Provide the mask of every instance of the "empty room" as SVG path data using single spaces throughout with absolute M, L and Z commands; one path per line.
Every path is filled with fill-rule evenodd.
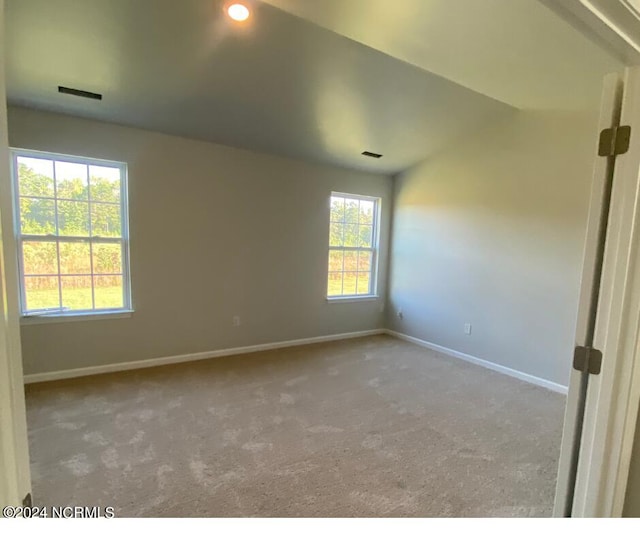
M 250 0 L 4 0 L 3 39 L 6 107 L 1 194 L 6 353 L 14 357 L 4 390 L 13 421 L 16 494 L 25 510 L 81 505 L 107 517 L 520 517 L 640 515 L 640 454 L 633 445 L 639 393 L 633 341 L 636 309 L 634 191 L 640 159 L 634 124 L 640 105 L 639 52 L 601 21 L 542 0 Z M 630 20 L 640 22 L 631 2 L 620 2 Z

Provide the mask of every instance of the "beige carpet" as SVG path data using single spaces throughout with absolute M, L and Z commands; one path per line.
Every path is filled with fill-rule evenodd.
M 372 337 L 31 386 L 26 390 L 35 504 L 115 506 L 117 516 L 545 516 L 551 515 L 565 397 L 386 336 Z

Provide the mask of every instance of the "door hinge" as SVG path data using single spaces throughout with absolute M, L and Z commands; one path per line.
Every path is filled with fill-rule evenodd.
M 600 375 L 602 364 L 602 352 L 597 349 L 590 347 L 577 346 L 575 349 L 574 354 L 573 366 L 576 370 L 595 375 Z
M 22 506 L 25 507 L 29 507 L 29 508 L 33 507 L 32 497 L 31 493 L 28 493 L 24 498 L 22 502 Z
M 600 133 L 598 151 L 598 155 L 608 157 L 620 155 L 625 153 L 629 150 L 631 133 L 631 126 L 619 126 L 605 129 Z

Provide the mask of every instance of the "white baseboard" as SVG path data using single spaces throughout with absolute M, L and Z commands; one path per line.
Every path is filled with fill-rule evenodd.
M 562 394 L 567 394 L 568 387 L 466 354 L 388 329 L 375 329 L 366 331 L 338 334 L 240 347 L 150 359 L 65 370 L 25 375 L 24 380 L 25 384 L 67 379 L 87 376 L 153 367 L 242 354 L 248 354 L 262 351 L 356 338 L 382 334 L 386 334 L 421 346 L 486 368 Z
M 441 353 L 453 357 L 463 360 L 518 379 L 565 395 L 568 393 L 568 387 L 554 382 L 531 375 L 497 364 L 454 350 L 394 331 L 386 329 L 385 333 L 392 336 Z
M 143 360 L 95 366 L 73 369 L 24 375 L 25 384 L 75 378 L 100 374 L 147 368 L 234 355 L 246 354 L 269 350 L 356 338 L 388 333 L 384 328 L 365 331 L 346 333 L 255 345 L 195 353 Z

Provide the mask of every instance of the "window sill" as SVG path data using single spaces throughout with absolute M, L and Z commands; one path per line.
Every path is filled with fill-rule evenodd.
M 379 300 L 380 297 L 377 295 L 364 295 L 360 296 L 356 296 L 334 297 L 327 297 L 326 301 L 330 303 L 340 303 L 359 302 L 374 301 Z
M 119 319 L 132 317 L 133 310 L 115 310 L 113 311 L 77 313 L 49 314 L 21 316 L 20 321 L 20 325 L 43 324 L 73 322 L 86 321 Z

